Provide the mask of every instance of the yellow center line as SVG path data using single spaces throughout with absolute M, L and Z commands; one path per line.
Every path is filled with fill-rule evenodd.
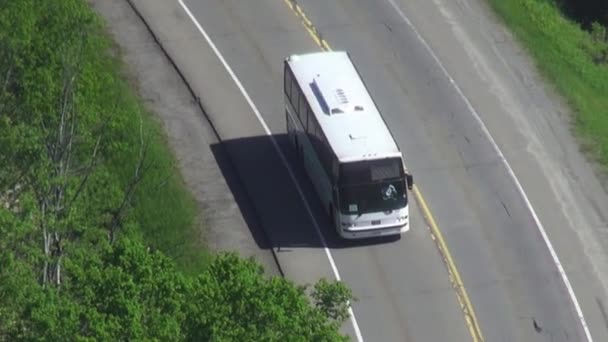
M 447 269 L 450 281 L 455 291 L 469 331 L 474 342 L 482 342 L 484 341 L 479 324 L 468 295 L 457 268 L 441 232 L 418 186 L 414 184 L 413 189 L 414 195 L 420 207 L 425 220 L 429 227 L 431 237 L 437 247 Z M 287 6 L 291 9 L 295 16 L 301 19 L 301 23 L 321 50 L 328 51 L 332 50 L 329 44 L 308 18 L 300 6 L 293 0 L 283 0 Z
M 431 232 L 431 236 L 440 252 L 446 265 L 449 275 L 450 280 L 457 294 L 470 334 L 475 342 L 480 342 L 484 341 L 478 321 L 475 314 L 471 303 L 464 285 L 441 232 L 418 186 L 414 184 L 413 191 L 415 196 L 420 206 Z
M 331 49 L 328 43 L 322 38 L 320 33 L 312 23 L 307 17 L 305 13 L 299 4 L 297 4 L 295 0 L 284 0 L 284 2 L 293 12 L 296 17 L 300 18 L 303 25 L 309 34 L 315 42 L 321 49 L 326 51 L 330 51 Z

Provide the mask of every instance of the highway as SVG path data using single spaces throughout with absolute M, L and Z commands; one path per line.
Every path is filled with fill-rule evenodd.
M 225 141 L 224 145 L 259 220 L 270 236 L 271 244 L 261 248 L 275 248 L 287 276 L 298 282 L 313 282 L 319 278 L 340 276 L 353 290 L 358 300 L 352 305 L 356 319 L 343 327 L 346 333 L 366 341 L 477 341 L 461 307 L 462 295 L 455 291 L 453 278 L 423 215 L 425 205 L 444 239 L 464 286 L 485 341 L 586 341 L 588 331 L 596 342 L 608 340 L 605 246 L 601 229 L 607 229 L 600 208 L 608 208 L 608 200 L 567 134 L 567 128 L 559 127 L 559 105 L 537 85 L 539 81 L 527 74 L 525 57 L 509 45 L 496 43 L 511 39 L 492 22 L 478 1 L 367 0 L 299 1 L 300 13 L 282 0 L 185 0 L 168 12 L 158 30 L 166 30 L 165 40 L 178 40 L 176 27 L 168 28 L 170 20 L 180 20 L 180 30 L 188 20 L 192 28 L 173 49 L 185 74 L 215 73 L 216 77 L 195 80 L 201 89 L 210 89 L 215 81 L 222 90 L 200 95 Z M 424 202 L 411 201 L 412 230 L 401 238 L 370 242 L 340 242 L 335 236 L 317 204 L 309 183 L 295 163 L 285 139 L 285 118 L 282 93 L 282 60 L 288 55 L 321 49 L 309 31 L 312 24 L 332 49 L 349 51 L 404 153 Z M 214 60 L 208 42 L 195 35 L 199 24 L 224 60 Z M 164 12 L 148 3 L 148 12 L 160 17 Z M 234 73 L 231 78 L 217 70 L 228 65 Z M 556 264 L 556 255 L 563 266 L 563 274 Z

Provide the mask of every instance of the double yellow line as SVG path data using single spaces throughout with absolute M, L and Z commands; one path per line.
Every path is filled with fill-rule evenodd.
M 299 4 L 294 0 L 284 0 L 285 3 L 301 21 L 303 25 L 317 45 L 324 51 L 331 51 L 331 48 L 325 39 L 322 38 L 321 34 L 307 17 Z
M 424 217 L 429 227 L 431 236 L 437 247 L 447 269 L 450 281 L 455 291 L 469 331 L 474 342 L 482 342 L 484 341 L 478 321 L 476 317 L 471 303 L 461 278 L 441 232 L 418 186 L 414 185 L 413 190 L 414 195 L 421 208 Z M 308 18 L 299 4 L 294 0 L 283 0 L 285 3 L 301 21 L 306 30 L 321 50 L 328 51 L 332 50 L 329 44 Z
M 459 273 L 448 249 L 440 230 L 435 221 L 422 194 L 415 184 L 413 190 L 415 196 L 421 208 L 426 221 L 429 226 L 432 238 L 437 246 L 447 268 L 450 280 L 456 292 L 458 300 L 465 318 L 468 328 L 474 342 L 483 342 L 484 340 L 476 317 L 471 303 Z

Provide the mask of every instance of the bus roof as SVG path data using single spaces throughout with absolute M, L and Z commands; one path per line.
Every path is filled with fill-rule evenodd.
M 337 51 L 330 52 L 319 52 L 290 56 L 287 61 L 329 143 L 341 162 L 401 156 L 399 149 L 393 137 L 349 56 L 347 52 Z

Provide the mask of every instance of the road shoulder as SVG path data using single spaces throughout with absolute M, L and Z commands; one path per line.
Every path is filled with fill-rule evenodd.
M 168 142 L 175 154 L 179 169 L 198 206 L 201 237 L 212 251 L 235 251 L 244 257 L 252 257 L 262 264 L 269 275 L 280 275 L 279 268 L 270 250 L 260 248 L 254 239 L 252 230 L 248 224 L 250 213 L 243 201 L 237 202 L 239 193 L 235 186 L 229 163 L 219 150 L 212 148 L 218 144 L 218 138 L 201 108 L 176 69 L 163 52 L 143 22 L 126 0 L 89 0 L 93 7 L 105 20 L 109 31 L 120 50 L 124 61 L 128 67 L 129 78 L 141 97 L 145 106 L 157 116 L 165 131 Z

